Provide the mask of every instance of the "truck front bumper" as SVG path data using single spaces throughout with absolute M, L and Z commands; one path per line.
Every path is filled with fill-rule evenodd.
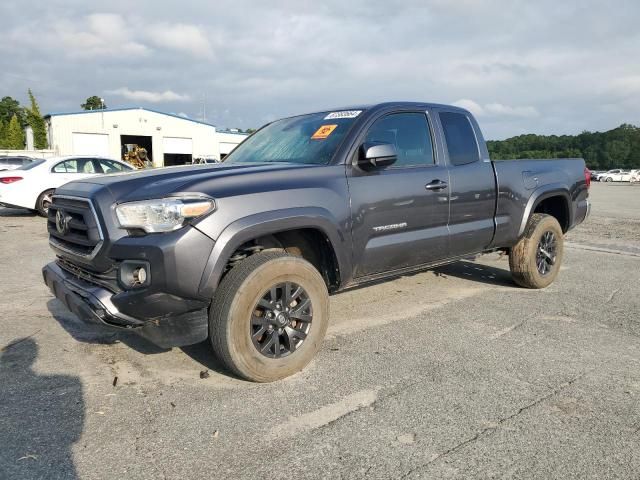
M 208 310 L 206 306 L 182 313 L 170 313 L 150 319 L 135 318 L 119 311 L 112 301 L 113 293 L 106 289 L 81 279 L 62 269 L 53 261 L 45 266 L 42 271 L 45 282 L 53 294 L 73 313 L 83 321 L 90 323 L 102 324 L 117 330 L 124 330 L 134 332 L 162 348 L 188 345 L 204 341 L 208 336 Z M 171 305 L 180 300 L 173 295 L 166 294 L 166 299 L 156 293 L 154 301 L 156 306 L 164 301 L 168 308 L 164 311 L 171 312 Z

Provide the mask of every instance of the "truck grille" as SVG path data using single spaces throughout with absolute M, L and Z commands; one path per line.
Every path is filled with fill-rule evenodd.
M 103 239 L 101 229 L 91 204 L 88 199 L 83 199 L 74 197 L 54 196 L 52 203 L 49 208 L 47 226 L 52 246 L 64 252 L 82 257 L 93 258 L 101 247 Z

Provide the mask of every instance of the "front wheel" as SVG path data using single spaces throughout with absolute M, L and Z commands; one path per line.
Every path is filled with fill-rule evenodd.
M 48 189 L 41 193 L 38 197 L 36 203 L 36 210 L 39 215 L 43 217 L 48 217 L 48 209 L 52 202 L 52 196 L 55 190 L 53 189 Z
M 509 263 L 512 276 L 515 282 L 522 287 L 536 289 L 544 288 L 551 284 L 558 275 L 563 256 L 563 243 L 564 239 L 562 230 L 556 218 L 549 215 L 536 213 L 531 216 L 523 236 L 511 250 L 509 256 Z
M 245 379 L 258 382 L 269 382 L 286 377 L 301 370 L 309 363 L 321 346 L 328 324 L 329 307 L 327 287 L 321 275 L 312 264 L 301 258 L 280 252 L 262 252 L 249 257 L 234 267 L 222 280 L 217 290 L 212 304 L 209 321 L 211 342 L 215 353 L 228 369 Z
M 613 178 L 612 177 L 608 177 L 604 180 L 607 182 L 612 182 L 613 180 Z

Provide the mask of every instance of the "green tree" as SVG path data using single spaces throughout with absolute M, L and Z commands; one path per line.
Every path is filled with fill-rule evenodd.
M 44 119 L 41 114 L 36 100 L 31 90 L 29 88 L 28 93 L 30 101 L 30 108 L 26 109 L 28 123 L 32 128 L 34 140 L 34 147 L 37 149 L 44 149 L 48 147 L 46 125 Z
M 609 164 L 613 167 L 617 166 L 620 167 L 625 166 L 626 162 L 630 152 L 630 148 L 629 143 L 621 140 L 614 140 L 607 143 L 605 147 L 605 153 L 609 160 Z
M 81 104 L 81 108 L 85 110 L 97 110 L 106 109 L 107 107 L 100 97 L 94 95 L 87 98 L 85 103 Z
M 594 169 L 627 168 L 640 168 L 640 128 L 627 124 L 623 124 L 617 128 L 604 132 L 594 132 L 584 131 L 576 136 L 566 135 L 560 136 L 552 135 L 548 136 L 538 135 L 522 135 L 499 141 L 487 141 L 488 148 L 491 156 L 494 160 L 525 158 L 547 158 L 580 157 L 584 158 L 589 168 Z
M 24 110 L 20 105 L 18 101 L 9 96 L 4 96 L 0 101 L 0 119 L 6 124 L 8 124 L 13 116 L 16 115 L 22 128 L 27 125 L 26 116 Z
M 2 149 L 6 148 L 5 143 L 6 145 L 6 127 L 5 123 L 1 118 L 0 121 L 0 149 Z
M 24 132 L 22 128 L 18 119 L 17 115 L 13 115 L 6 129 L 6 148 L 14 150 L 20 150 L 24 149 L 25 143 L 25 139 Z

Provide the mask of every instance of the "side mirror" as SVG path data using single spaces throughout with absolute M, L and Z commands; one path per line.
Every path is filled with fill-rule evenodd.
M 360 155 L 358 160 L 358 164 L 362 169 L 373 168 L 381 168 L 389 166 L 396 162 L 397 158 L 397 152 L 395 146 L 389 143 L 365 144 L 362 145 Z

